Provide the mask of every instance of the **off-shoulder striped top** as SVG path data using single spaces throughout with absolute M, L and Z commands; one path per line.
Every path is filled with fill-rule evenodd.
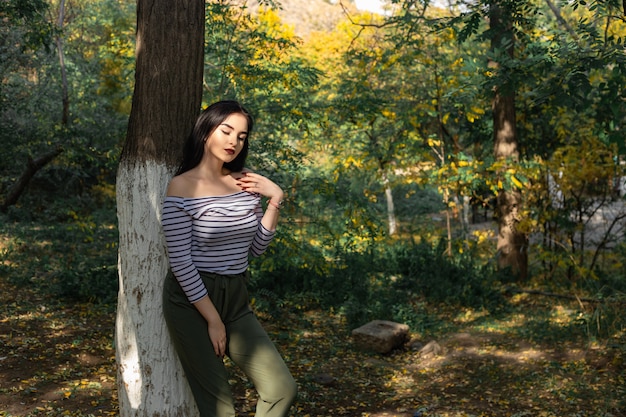
M 191 198 L 168 196 L 163 202 L 162 225 L 166 241 L 171 270 L 181 286 L 190 302 L 195 302 L 207 295 L 207 291 L 197 271 L 217 273 L 227 275 L 242 273 L 248 268 L 248 255 L 259 256 L 266 250 L 275 234 L 260 223 L 263 213 L 260 203 L 260 195 L 242 191 L 227 195 Z

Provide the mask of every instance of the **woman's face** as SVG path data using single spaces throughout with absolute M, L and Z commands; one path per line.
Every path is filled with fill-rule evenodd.
M 248 124 L 247 119 L 243 114 L 237 113 L 233 113 L 226 118 L 213 132 L 205 143 L 205 154 L 217 159 L 225 163 L 233 161 L 242 150 L 248 134 Z

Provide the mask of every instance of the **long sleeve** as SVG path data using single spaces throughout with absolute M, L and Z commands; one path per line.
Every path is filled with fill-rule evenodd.
M 185 211 L 183 199 L 167 198 L 163 205 L 162 224 L 167 246 L 168 255 L 172 272 L 180 284 L 190 302 L 196 302 L 208 294 L 207 290 L 192 259 L 191 249 L 192 243 L 193 220 L 191 215 Z
M 258 228 L 255 235 L 250 248 L 250 254 L 255 257 L 262 255 L 267 249 L 273 239 L 275 232 L 269 230 L 262 225 L 261 220 L 263 216 L 263 211 L 259 202 L 255 210 L 255 214 L 257 218 L 258 222 Z
M 275 234 L 262 225 L 263 211 L 261 207 L 259 195 L 243 191 L 227 195 L 219 196 L 191 197 L 189 198 L 168 196 L 163 203 L 162 222 L 171 269 L 190 302 L 194 303 L 202 298 L 208 293 L 200 275 L 201 271 L 226 275 L 242 273 L 249 267 L 249 256 L 258 256 L 265 252 Z
M 275 232 L 270 231 L 263 226 L 260 222 L 258 229 L 250 248 L 250 254 L 255 257 L 262 255 L 266 250 L 271 242 L 275 234 Z

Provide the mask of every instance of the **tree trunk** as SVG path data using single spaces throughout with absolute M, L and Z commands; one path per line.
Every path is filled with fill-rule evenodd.
M 160 224 L 161 206 L 168 182 L 181 157 L 184 140 L 191 130 L 201 105 L 203 61 L 205 8 L 203 0 L 137 0 L 136 78 L 131 112 L 126 139 L 117 174 L 117 200 L 119 231 L 119 253 L 118 268 L 120 284 L 116 324 L 116 352 L 118 367 L 118 389 L 120 417 L 145 417 L 194 416 L 198 413 L 179 362 L 171 344 L 162 315 L 161 305 L 162 285 L 168 266 L 164 241 Z
M 61 35 L 63 30 L 65 11 L 65 0 L 61 0 L 59 4 L 59 13 L 57 26 L 59 33 L 56 38 L 57 49 L 61 71 L 62 87 L 62 123 L 63 127 L 67 127 L 69 122 L 69 98 L 67 74 L 64 57 L 63 46 Z
M 501 191 L 498 195 L 497 201 L 498 217 L 498 226 L 499 230 L 497 243 L 498 265 L 499 269 L 510 268 L 513 275 L 522 280 L 526 279 L 528 275 L 528 264 L 527 249 L 528 241 L 527 236 L 517 230 L 517 224 L 520 219 L 521 193 L 517 191 Z
M 388 232 L 391 237 L 397 233 L 397 222 L 395 212 L 395 207 L 393 197 L 392 189 L 389 181 L 387 177 L 386 173 L 383 173 L 383 182 L 385 193 L 386 203 L 387 207 L 388 225 Z
M 527 237 L 518 231 L 517 226 L 521 212 L 522 196 L 519 191 L 505 190 L 499 190 L 497 202 L 498 224 L 499 233 L 497 242 L 498 264 L 499 268 L 511 268 L 512 273 L 520 279 L 525 279 L 527 275 Z M 494 136 L 494 152 L 496 159 L 507 159 L 511 161 L 517 161 L 519 157 L 518 145 L 516 132 L 515 87 L 511 85 L 499 85 L 495 90 L 492 104 Z M 514 37 L 511 23 L 499 1 L 493 1 L 490 5 L 490 28 L 493 32 L 491 40 L 491 46 L 492 52 L 506 45 L 508 54 L 511 58 L 514 53 Z M 497 62 L 490 62 L 490 66 L 496 70 L 500 67 Z

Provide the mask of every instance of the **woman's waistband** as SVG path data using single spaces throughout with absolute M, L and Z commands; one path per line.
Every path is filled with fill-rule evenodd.
M 244 272 L 233 274 L 224 274 L 199 270 L 198 272 L 203 279 L 206 278 L 216 278 L 229 279 L 242 278 L 247 279 L 249 276 L 249 270 L 245 270 Z

